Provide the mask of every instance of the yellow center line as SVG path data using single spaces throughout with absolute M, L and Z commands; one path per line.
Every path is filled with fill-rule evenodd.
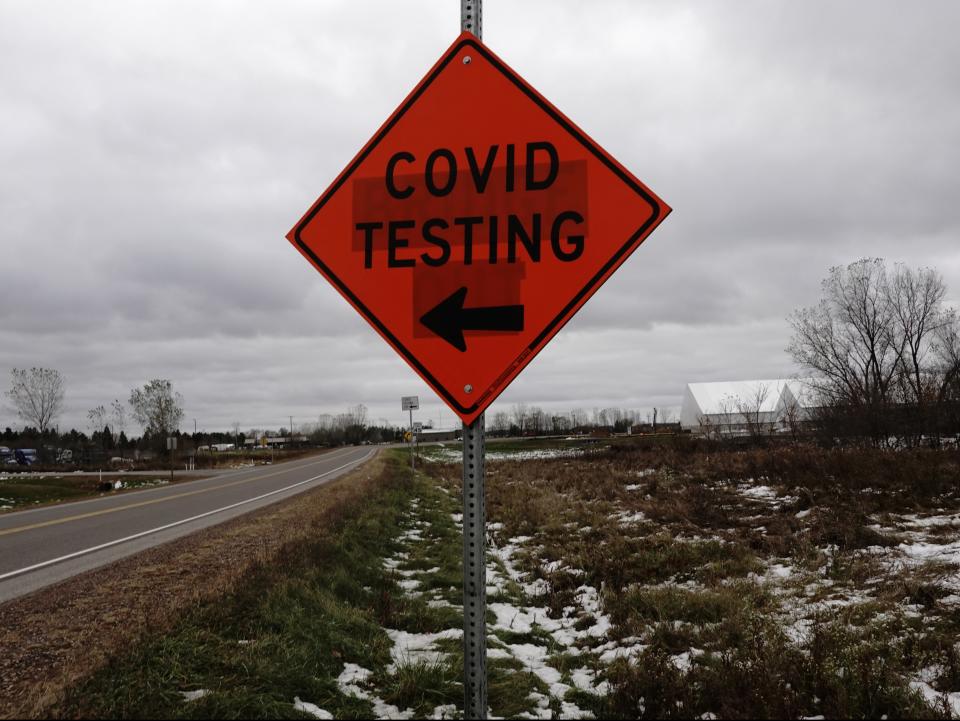
M 271 473 L 240 480 L 212 487 L 185 492 L 166 497 L 133 503 L 102 510 L 94 511 L 42 522 L 0 530 L 0 537 L 26 531 L 60 524 L 151 505 L 231 487 L 254 481 L 261 480 L 288 472 L 293 469 L 280 469 Z M 310 463 L 300 467 L 302 468 L 314 464 Z M 329 458 L 332 454 L 324 457 Z

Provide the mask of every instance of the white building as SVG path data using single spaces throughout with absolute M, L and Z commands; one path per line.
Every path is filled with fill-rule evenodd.
M 773 432 L 786 429 L 791 422 L 806 420 L 812 407 L 813 392 L 804 381 L 792 379 L 770 379 L 721 382 L 693 383 L 687 384 L 681 409 L 680 422 L 682 428 L 694 432 L 717 432 L 727 434 L 747 433 L 752 431 Z
M 778 410 L 782 420 L 788 421 L 793 420 L 804 421 L 809 420 L 813 411 L 817 407 L 816 398 L 816 390 L 809 380 L 799 379 L 790 379 L 785 381 L 780 404 Z

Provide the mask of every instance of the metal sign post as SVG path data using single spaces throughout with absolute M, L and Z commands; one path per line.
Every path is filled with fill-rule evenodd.
M 170 452 L 169 458 L 170 474 L 170 481 L 173 482 L 174 476 L 174 452 L 177 447 L 177 438 L 174 436 L 167 436 L 167 448 Z
M 487 719 L 486 630 L 485 503 L 484 463 L 485 445 L 483 413 L 471 425 L 463 424 L 463 543 L 464 594 L 464 719 Z
M 418 396 L 402 397 L 402 410 L 409 410 L 409 427 L 408 431 L 410 447 L 411 469 L 412 473 L 415 473 L 414 436 L 414 426 L 412 418 L 412 410 L 419 410 L 419 400 Z
M 464 719 L 486 719 L 488 706 L 486 628 L 485 503 L 484 463 L 485 459 L 485 414 L 481 413 L 471 424 L 463 423 L 462 453 L 463 519 L 464 627 L 463 645 L 464 655 Z M 478 39 L 482 39 L 482 0 L 461 0 L 461 32 L 472 32 Z
M 421 422 L 414 422 L 412 430 L 412 439 L 415 458 L 419 456 L 419 441 L 422 433 L 423 425 Z

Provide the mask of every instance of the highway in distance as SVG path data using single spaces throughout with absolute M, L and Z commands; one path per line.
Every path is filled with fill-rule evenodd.
M 280 464 L 260 466 L 228 471 L 199 480 L 0 515 L 0 603 L 78 574 L 230 519 L 331 481 L 374 456 L 378 449 L 369 447 L 345 447 L 330 452 Z

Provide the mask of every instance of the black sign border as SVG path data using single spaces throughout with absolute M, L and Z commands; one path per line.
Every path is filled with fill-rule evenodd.
M 569 320 L 578 304 L 602 286 L 605 276 L 639 246 L 647 233 L 669 214 L 669 210 L 661 218 L 661 208 L 654 198 L 611 160 L 608 154 L 582 133 L 479 42 L 472 38 L 465 38 L 452 46 L 447 53 L 418 87 L 406 100 L 335 182 L 330 186 L 293 230 L 296 245 L 309 257 L 364 316 L 428 382 L 458 412 L 468 415 L 476 414 L 482 403 L 488 406 L 507 386 L 493 391 L 493 398 L 488 399 L 489 393 L 483 393 L 472 406 L 462 406 L 419 360 L 392 333 L 313 251 L 301 238 L 301 233 L 328 201 L 346 182 L 352 174 L 462 49 L 467 46 L 479 53 L 548 115 L 650 205 L 652 214 L 536 337 L 521 354 L 526 366 L 545 345 L 545 341 L 557 333 Z

